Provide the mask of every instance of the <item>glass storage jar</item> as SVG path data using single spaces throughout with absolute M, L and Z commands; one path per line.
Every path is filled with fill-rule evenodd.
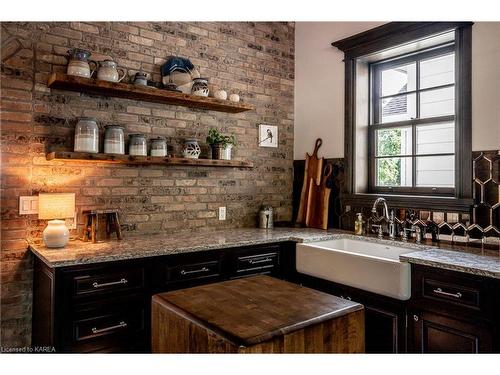
M 159 137 L 151 139 L 151 149 L 150 154 L 151 156 L 155 156 L 162 157 L 167 156 L 167 146 L 166 139 L 163 137 Z
M 129 144 L 129 155 L 142 156 L 147 156 L 147 143 L 146 136 L 143 134 L 132 134 L 128 136 L 130 137 Z
M 74 148 L 74 152 L 78 152 L 99 153 L 99 131 L 98 127 L 97 122 L 94 118 L 86 117 L 80 117 L 75 127 Z
M 124 128 L 120 126 L 116 125 L 109 125 L 105 127 L 104 144 L 104 153 L 115 154 L 121 154 L 121 155 L 125 154 Z

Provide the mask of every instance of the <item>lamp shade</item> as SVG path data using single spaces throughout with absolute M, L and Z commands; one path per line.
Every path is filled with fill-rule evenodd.
M 61 219 L 70 218 L 74 217 L 75 213 L 75 193 L 40 193 L 39 196 L 39 211 L 38 215 L 39 219 Z

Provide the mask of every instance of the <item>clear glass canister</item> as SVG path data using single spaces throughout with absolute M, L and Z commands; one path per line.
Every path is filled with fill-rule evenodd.
M 99 131 L 98 127 L 97 122 L 94 118 L 84 117 L 80 117 L 75 127 L 74 148 L 74 152 L 80 152 L 99 153 Z
M 167 156 L 167 146 L 166 139 L 163 137 L 159 137 L 151 139 L 151 149 L 150 154 L 151 156 L 155 156 L 162 157 Z
M 147 156 L 147 143 L 146 136 L 143 134 L 132 134 L 128 136 L 130 137 L 129 144 L 129 155 L 143 156 Z
M 115 154 L 125 154 L 125 150 L 124 131 L 123 127 L 116 125 L 109 125 L 105 127 L 104 144 L 104 153 Z

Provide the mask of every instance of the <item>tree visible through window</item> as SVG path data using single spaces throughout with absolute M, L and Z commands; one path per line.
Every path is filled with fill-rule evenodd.
M 389 186 L 401 186 L 401 163 L 400 159 L 384 159 L 379 162 L 378 180 L 380 185 Z M 391 132 L 385 132 L 379 133 L 378 139 L 380 152 L 386 155 L 390 155 L 397 154 L 401 147 L 401 130 L 396 129 Z

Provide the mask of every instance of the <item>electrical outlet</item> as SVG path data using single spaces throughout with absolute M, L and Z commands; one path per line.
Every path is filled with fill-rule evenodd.
M 276 126 L 268 125 L 264 124 L 260 124 L 259 127 L 259 146 L 262 147 L 274 147 L 274 148 L 278 147 L 278 127 Z
M 219 220 L 226 220 L 226 208 L 224 205 L 223 207 L 219 207 Z
M 38 196 L 20 196 L 19 199 L 19 214 L 22 215 L 38 214 Z

